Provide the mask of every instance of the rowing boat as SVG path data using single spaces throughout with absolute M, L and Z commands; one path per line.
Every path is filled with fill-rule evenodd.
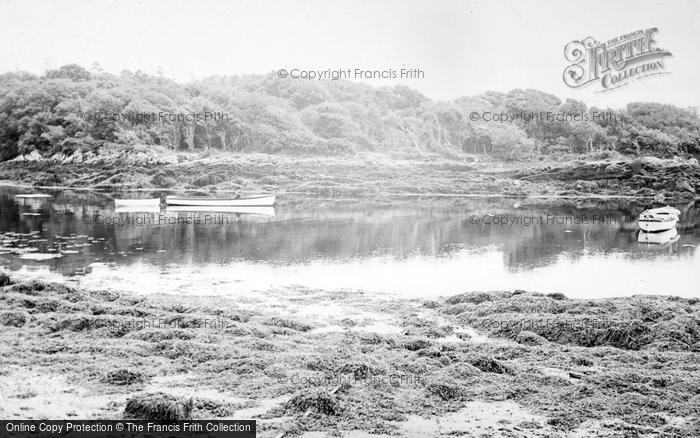
M 197 197 L 166 196 L 165 201 L 166 205 L 179 206 L 216 206 L 220 207 L 249 206 L 270 206 L 274 205 L 276 199 L 275 195 L 262 195 L 260 196 L 256 196 L 235 198 Z
M 34 193 L 30 193 L 32 194 L 17 194 L 16 193 L 15 198 L 25 199 L 42 198 L 49 198 L 52 196 L 48 194 Z
M 115 207 L 156 207 L 160 205 L 160 198 L 147 198 L 145 199 L 115 199 Z
M 676 226 L 680 214 L 679 210 L 669 206 L 656 208 L 645 210 L 640 216 L 638 222 L 640 229 L 646 232 L 658 232 L 670 230 Z

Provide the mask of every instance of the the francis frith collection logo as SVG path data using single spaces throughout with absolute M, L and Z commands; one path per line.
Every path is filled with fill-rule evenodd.
M 650 28 L 622 35 L 604 42 L 599 42 L 591 37 L 573 41 L 567 44 L 564 51 L 567 61 L 572 63 L 565 68 L 562 78 L 568 87 L 577 88 L 593 84 L 599 84 L 600 88 L 599 92 L 611 91 L 627 85 L 636 80 L 655 75 L 667 73 L 665 61 L 665 57 L 673 56 L 670 51 L 658 47 L 655 37 L 658 28 Z

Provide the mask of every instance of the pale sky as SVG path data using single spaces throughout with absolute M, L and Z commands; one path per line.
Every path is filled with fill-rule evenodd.
M 539 1 L 517 0 L 342 0 L 234 0 L 136 0 L 116 1 L 94 0 L 0 0 L 0 72 L 22 70 L 39 74 L 67 63 L 77 63 L 89 68 L 96 61 L 106 71 L 117 73 L 124 69 L 154 73 L 160 69 L 165 76 L 181 81 L 218 74 L 266 73 L 280 69 L 399 69 L 403 67 L 423 69 L 426 78 L 365 81 L 374 85 L 405 84 L 436 100 L 443 100 L 490 91 L 508 91 L 514 88 L 533 88 L 586 101 L 590 105 L 618 107 L 632 101 L 655 101 L 687 106 L 700 106 L 700 0 L 633 0 Z M 658 27 L 657 45 L 672 52 L 673 58 L 666 58 L 668 74 L 644 79 L 622 89 L 600 94 L 596 88 L 570 89 L 562 82 L 562 72 L 568 64 L 563 53 L 566 43 L 590 36 L 600 41 L 649 27 Z

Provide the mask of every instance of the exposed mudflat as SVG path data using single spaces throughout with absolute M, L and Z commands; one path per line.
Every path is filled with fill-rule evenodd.
M 334 436 L 341 432 L 347 436 L 401 435 L 408 436 L 631 436 L 644 435 L 697 436 L 700 432 L 700 304 L 697 299 L 638 296 L 618 299 L 584 300 L 520 291 L 464 294 L 437 301 L 367 301 L 354 292 L 296 291 L 292 308 L 260 302 L 255 308 L 226 298 L 161 295 L 140 296 L 114 291 L 78 290 L 57 284 L 16 282 L 3 275 L 0 279 L 0 416 L 7 418 L 124 418 L 127 401 L 158 392 L 168 400 L 193 399 L 193 409 L 186 414 L 195 418 L 257 418 L 260 436 Z M 346 311 L 319 318 L 305 317 L 304 306 L 342 306 Z

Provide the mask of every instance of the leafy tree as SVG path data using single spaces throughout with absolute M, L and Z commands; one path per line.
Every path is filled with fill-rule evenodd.
M 86 81 L 90 79 L 91 75 L 89 71 L 82 67 L 76 64 L 69 64 L 63 66 L 56 70 L 51 70 L 46 73 L 46 77 L 50 79 L 69 79 L 73 81 Z

